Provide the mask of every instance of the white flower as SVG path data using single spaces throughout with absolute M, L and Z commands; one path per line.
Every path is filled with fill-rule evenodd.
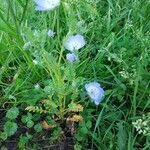
M 28 50 L 30 48 L 31 44 L 30 40 L 29 42 L 25 43 L 23 47 L 23 49 Z
M 36 10 L 41 11 L 53 10 L 54 8 L 60 5 L 60 0 L 34 0 L 37 5 L 36 8 Z
M 99 104 L 101 101 L 104 95 L 104 91 L 103 88 L 101 88 L 100 84 L 96 82 L 93 82 L 89 83 L 85 85 L 85 90 L 86 88 L 87 93 L 93 101 L 94 101 L 95 105 L 99 105 Z
M 67 59 L 69 63 L 72 63 L 77 60 L 77 56 L 73 53 L 69 53 L 66 55 L 66 59 Z
M 56 33 L 54 31 L 50 30 L 47 32 L 47 35 L 50 37 L 54 37 Z
M 33 62 L 36 66 L 38 63 L 39 62 L 35 59 L 34 58 Z
M 77 35 L 70 36 L 66 41 L 64 45 L 64 47 L 68 50 L 72 52 L 75 50 L 78 50 L 82 48 L 82 46 L 83 48 L 86 43 L 84 37 L 82 35 L 76 34 Z
M 40 87 L 40 85 L 38 83 L 34 85 L 35 90 L 36 89 L 39 89 Z

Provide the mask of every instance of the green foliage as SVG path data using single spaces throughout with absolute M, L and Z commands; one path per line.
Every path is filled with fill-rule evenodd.
M 77 132 L 73 135 L 76 145 L 73 147 L 78 150 L 83 149 L 99 149 L 103 150 L 107 149 L 112 150 L 118 149 L 122 150 L 127 149 L 140 149 L 147 150 L 150 146 L 149 134 L 144 134 L 149 128 L 142 124 L 145 120 L 141 121 L 137 119 L 144 114 L 148 114 L 150 107 L 149 93 L 150 85 L 149 67 L 150 61 L 150 49 L 149 31 L 150 23 L 150 4 L 148 0 L 135 1 L 125 0 L 61 0 L 61 5 L 55 10 L 42 12 L 38 12 L 34 10 L 35 5 L 34 1 L 24 0 L 0 0 L 0 100 L 0 116 L 1 120 L 0 125 L 0 137 L 4 142 L 10 136 L 15 134 L 22 123 L 28 127 L 31 132 L 36 144 L 36 139 L 49 138 L 50 144 L 60 140 L 68 128 L 65 126 L 67 117 L 72 115 L 72 111 L 77 109 L 77 104 L 81 104 L 84 108 L 81 114 L 83 117 L 83 122 L 72 124 L 73 128 Z M 68 36 L 77 33 L 82 34 L 86 40 L 86 46 L 77 52 L 79 60 L 71 64 L 66 61 L 66 54 L 70 52 L 64 49 L 64 42 Z M 95 107 L 88 98 L 84 86 L 86 82 L 97 81 L 104 87 L 105 92 L 105 98 L 99 106 Z M 19 139 L 18 147 L 21 149 L 31 149 L 29 145 L 31 138 L 24 134 Z M 51 134 L 47 134 L 40 123 L 42 119 L 46 120 L 49 126 L 57 124 L 57 128 L 49 129 Z M 47 30 L 52 29 L 56 34 L 54 38 L 47 37 Z M 41 86 L 38 88 L 34 88 L 37 83 Z M 42 103 L 44 99 L 49 100 Z
M 50 146 L 52 144 L 61 136 L 62 132 L 62 128 L 58 127 L 59 128 L 55 128 L 53 132 L 52 133 L 52 134 L 49 140 Z
M 74 146 L 74 150 L 81 150 L 82 148 L 82 146 L 78 144 L 75 144 Z
M 40 125 L 39 123 L 35 125 L 34 128 L 34 129 L 37 133 L 42 131 L 41 123 Z
M 32 135 L 31 135 L 27 133 L 25 133 L 27 134 L 23 136 L 22 134 L 19 139 L 18 146 L 20 150 L 25 150 L 27 146 L 27 144 L 30 142 L 28 141 L 32 139 Z
M 19 114 L 19 109 L 17 107 L 13 107 L 9 109 L 6 114 L 6 117 L 11 120 L 16 119 Z
M 11 135 L 15 134 L 15 133 L 17 130 L 18 126 L 15 122 L 7 121 L 4 126 L 4 134 L 5 132 L 7 136 L 11 136 Z
M 118 129 L 117 139 L 118 137 L 117 141 L 118 149 L 121 150 L 126 150 L 126 148 L 127 142 L 126 144 L 127 140 L 127 136 L 125 128 L 123 125 L 123 122 L 119 122 L 117 125 Z
M 6 132 L 0 132 L 0 139 L 4 140 L 8 139 L 6 138 L 8 137 Z
M 27 113 L 27 115 L 23 115 L 21 119 L 22 122 L 26 124 L 28 128 L 29 128 L 33 127 L 34 123 L 33 120 L 32 122 L 33 117 L 31 113 Z

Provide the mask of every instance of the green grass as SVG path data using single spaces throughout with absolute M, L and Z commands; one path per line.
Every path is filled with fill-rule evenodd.
M 147 150 L 150 145 L 150 140 L 149 136 L 139 135 L 133 126 L 132 122 L 150 112 L 150 32 L 150 0 L 68 0 L 62 0 L 61 6 L 54 11 L 39 12 L 35 11 L 35 5 L 33 1 L 27 0 L 0 0 L 0 107 L 0 129 L 3 133 L 3 127 L 6 120 L 5 113 L 12 107 L 18 107 L 20 118 L 27 113 L 24 109 L 28 106 L 39 106 L 41 99 L 47 99 L 58 102 L 59 107 L 58 112 L 63 119 L 65 115 L 64 109 L 71 101 L 82 104 L 84 111 L 82 112 L 83 120 L 78 126 L 76 134 L 74 136 L 74 144 L 77 149 L 81 149 L 118 150 L 133 150 L 140 149 Z M 82 34 L 85 38 L 87 43 L 86 46 L 79 51 L 79 61 L 72 64 L 67 64 L 65 56 L 68 50 L 65 50 L 63 44 L 67 36 L 76 33 Z M 99 82 L 104 88 L 106 92 L 105 97 L 101 104 L 96 108 L 87 96 L 84 88 L 84 84 L 95 80 Z M 39 134 L 28 131 L 33 137 L 22 135 L 28 137 L 27 141 L 36 140 L 37 134 L 39 138 L 47 133 L 44 131 Z M 39 55 L 39 65 L 33 64 L 33 54 L 36 50 Z M 50 28 L 56 32 L 55 38 L 47 38 L 47 32 Z M 52 141 L 56 141 L 60 130 L 59 126 L 53 133 L 54 139 L 47 137 Z M 25 147 L 28 148 L 38 149 L 38 145 L 28 142 Z M 27 50 L 23 49 L 24 44 L 30 41 L 32 46 Z M 45 90 L 43 90 L 45 86 L 52 88 L 50 94 Z M 41 88 L 37 90 L 33 86 L 39 82 Z M 72 81 L 77 81 L 77 88 L 71 86 Z M 20 126 L 22 120 L 18 118 L 16 122 Z M 0 141 L 0 147 L 5 145 L 5 141 Z M 34 122 L 38 123 L 41 121 L 35 119 Z M 53 89 L 57 94 L 53 95 Z M 41 114 L 41 117 L 46 116 Z

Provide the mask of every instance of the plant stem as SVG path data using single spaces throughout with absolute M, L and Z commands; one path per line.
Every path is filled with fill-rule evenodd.
M 63 100 L 62 96 L 59 96 L 59 110 L 61 119 L 63 120 L 64 116 L 63 107 Z

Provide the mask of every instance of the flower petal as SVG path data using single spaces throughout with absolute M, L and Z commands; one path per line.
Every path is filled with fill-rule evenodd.
M 86 43 L 84 37 L 81 35 L 77 34 L 77 35 L 70 36 L 66 41 L 64 45 L 64 47 L 68 50 L 72 52 L 75 50 L 78 50 L 82 48 L 82 46 L 83 48 Z
M 97 105 L 102 101 L 102 99 L 103 95 L 104 97 L 104 91 L 102 87 L 101 87 L 99 83 L 95 82 L 90 82 L 92 83 L 89 83 L 85 85 L 85 90 L 86 88 L 87 93 L 94 102 L 96 106 Z
M 66 55 L 66 59 L 67 59 L 69 63 L 72 63 L 77 60 L 77 56 L 73 53 L 69 53 Z

